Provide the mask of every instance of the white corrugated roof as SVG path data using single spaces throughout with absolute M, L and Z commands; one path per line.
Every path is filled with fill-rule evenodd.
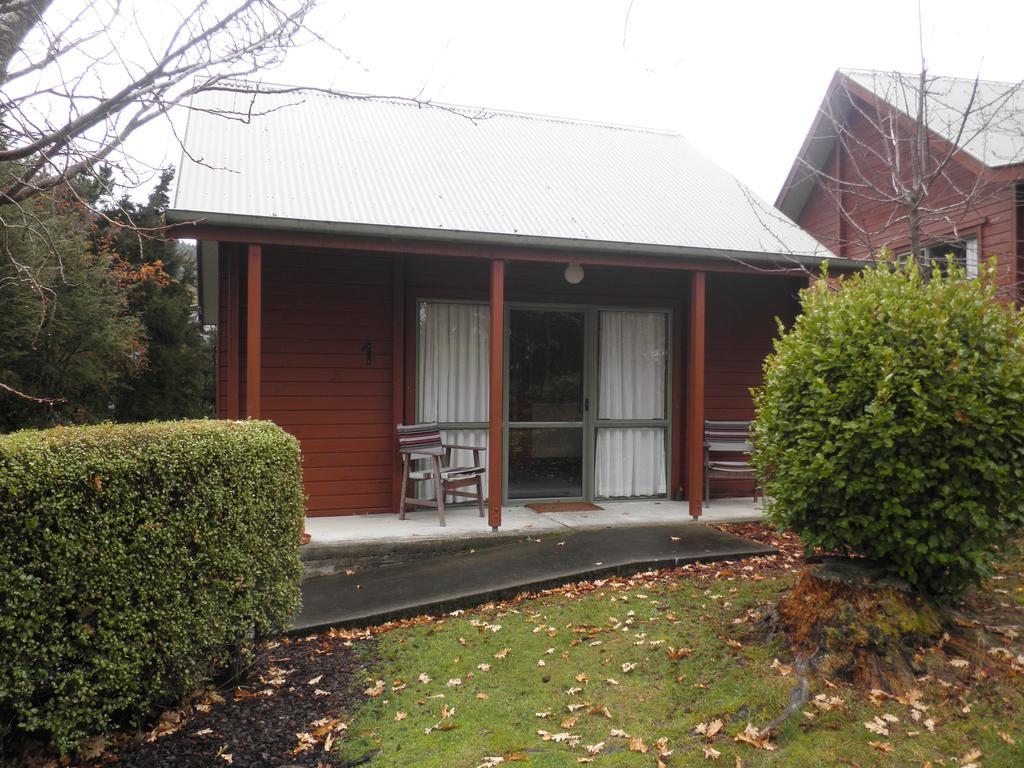
M 266 227 L 283 220 L 432 231 L 546 238 L 556 240 L 670 246 L 680 250 L 830 256 L 821 245 L 693 148 L 683 137 L 671 133 L 495 111 L 479 112 L 393 100 L 311 92 L 258 94 L 254 110 L 264 113 L 249 123 L 217 117 L 216 113 L 247 111 L 252 96 L 226 91 L 198 93 L 192 104 L 171 218 L 180 221 L 198 214 L 255 217 Z
M 925 90 L 928 101 L 928 125 L 931 130 L 950 141 L 956 141 L 959 133 L 962 149 L 987 165 L 994 167 L 1024 162 L 1024 95 L 1021 84 L 978 80 L 976 89 L 974 79 L 927 76 Z M 843 70 L 844 75 L 909 116 L 917 115 L 921 75 L 863 70 Z

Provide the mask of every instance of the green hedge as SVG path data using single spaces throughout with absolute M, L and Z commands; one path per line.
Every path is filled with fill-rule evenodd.
M 803 311 L 790 331 L 782 334 L 765 366 L 764 387 L 756 392 L 755 463 L 766 483 L 771 520 L 799 532 L 807 546 L 865 555 L 886 564 L 889 570 L 922 592 L 954 594 L 989 574 L 1000 548 L 1024 528 L 1024 320 L 1019 312 L 998 302 L 993 267 L 973 281 L 956 272 L 947 277 L 936 272 L 926 280 L 915 265 L 901 266 L 884 263 L 844 279 L 838 292 L 821 283 L 802 293 Z
M 299 604 L 299 540 L 305 511 L 298 441 L 269 422 L 184 421 L 127 425 L 107 425 L 20 432 L 0 437 L 0 728 L 49 740 L 66 752 L 85 734 L 140 722 L 161 706 L 173 705 L 251 639 L 283 629 Z

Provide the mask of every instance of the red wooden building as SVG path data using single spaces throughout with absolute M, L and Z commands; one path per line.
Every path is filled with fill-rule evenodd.
M 923 159 L 922 173 L 937 172 L 921 208 L 922 258 L 943 260 L 953 253 L 970 274 L 976 274 L 981 260 L 996 257 L 1001 290 L 1006 299 L 1019 301 L 1024 255 L 1024 93 L 1017 84 L 928 76 L 922 85 L 919 75 L 853 70 L 836 72 L 775 205 L 837 255 L 855 259 L 872 258 L 884 248 L 898 257 L 911 251 L 906 207 L 894 202 L 900 191 L 896 178 L 906 181 L 913 172 L 914 155 Z
M 750 387 L 758 384 L 777 318 L 792 319 L 809 266 L 831 255 L 674 134 L 501 112 L 469 113 L 457 109 L 314 93 L 262 94 L 255 103 L 264 116 L 250 122 L 221 120 L 215 113 L 240 109 L 250 97 L 226 92 L 197 96 L 187 130 L 186 149 L 170 219 L 179 224 L 178 236 L 199 240 L 203 320 L 218 327 L 218 416 L 266 418 L 301 440 L 310 516 L 396 512 L 400 473 L 395 425 L 436 419 L 449 436 L 488 446 L 489 524 L 499 526 L 502 505 L 541 499 L 609 500 L 687 495 L 691 514 L 701 514 L 703 419 L 750 419 Z

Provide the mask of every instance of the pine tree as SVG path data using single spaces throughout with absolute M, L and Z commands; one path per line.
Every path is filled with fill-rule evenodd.
M 87 233 L 91 225 L 91 213 L 68 188 L 58 188 L 16 206 L 4 206 L 0 211 L 4 224 L 0 276 L 0 381 L 19 391 L 60 401 L 50 406 L 0 391 L 0 431 L 62 423 L 97 421 L 110 418 L 123 381 L 138 367 L 142 357 L 141 327 L 129 311 L 126 293 L 111 270 L 112 255 L 88 248 Z
M 163 228 L 174 169 L 165 169 L 145 203 L 137 203 L 127 196 L 106 205 L 98 199 L 100 214 L 90 238 L 94 252 L 109 250 L 113 255 L 115 272 L 126 291 L 129 311 L 139 320 L 144 332 L 144 360 L 135 374 L 127 378 L 115 401 L 114 416 L 119 422 L 201 417 L 214 414 L 213 341 L 204 332 L 196 311 L 197 293 L 194 250 L 166 237 Z

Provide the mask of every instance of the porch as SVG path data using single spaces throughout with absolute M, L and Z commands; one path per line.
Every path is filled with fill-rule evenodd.
M 315 542 L 432 537 L 501 529 L 514 536 L 560 530 L 569 519 L 600 526 L 653 512 L 675 521 L 712 514 L 750 492 L 749 483 L 713 482 L 713 506 L 702 506 L 704 419 L 750 419 L 753 411 L 749 388 L 760 384 L 763 359 L 770 350 L 777 318 L 789 323 L 798 311 L 797 294 L 807 275 L 792 268 L 756 270 L 741 264 L 641 259 L 514 250 L 491 252 L 402 244 L 347 240 L 261 233 L 262 245 L 234 245 L 221 233 L 207 263 L 215 263 L 219 327 L 218 416 L 269 418 L 302 441 L 309 532 Z M 438 530 L 436 515 L 422 513 L 403 522 L 388 514 L 399 507 L 402 467 L 395 445 L 396 424 L 439 421 L 446 442 L 485 447 L 487 518 L 454 511 L 447 528 Z M 545 517 L 524 508 L 537 501 L 580 501 L 609 507 L 605 514 L 566 513 Z

